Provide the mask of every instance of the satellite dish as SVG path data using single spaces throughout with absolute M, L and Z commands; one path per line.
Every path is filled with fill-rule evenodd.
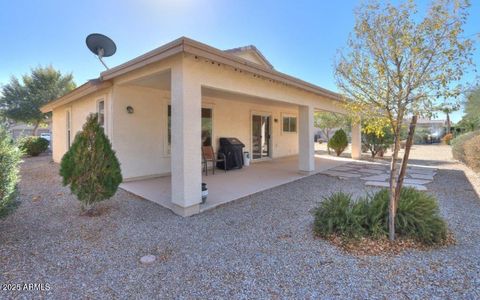
M 104 57 L 109 57 L 116 53 L 116 46 L 112 39 L 104 35 L 96 33 L 94 33 L 87 36 L 86 41 L 87 46 L 93 54 L 97 55 L 97 56 L 106 69 L 109 69 L 102 59 Z

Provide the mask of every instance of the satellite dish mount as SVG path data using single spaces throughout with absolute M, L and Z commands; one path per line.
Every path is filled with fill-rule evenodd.
M 107 70 L 109 69 L 103 60 L 104 57 L 109 57 L 116 53 L 116 46 L 112 39 L 104 35 L 96 33 L 94 33 L 87 36 L 86 41 L 87 46 L 91 52 L 95 54 Z

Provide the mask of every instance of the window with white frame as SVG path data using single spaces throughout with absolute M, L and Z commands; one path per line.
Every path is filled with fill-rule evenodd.
M 71 112 L 72 111 L 68 110 L 66 112 L 66 135 L 67 149 L 70 149 L 71 143 Z
M 213 108 L 201 108 L 201 124 L 202 128 L 201 132 L 202 146 L 211 146 L 213 145 L 212 141 L 213 137 Z M 172 135 L 171 130 L 171 118 L 172 114 L 171 105 L 167 105 L 167 142 L 166 153 L 170 155 L 171 147 L 171 139 Z
M 98 121 L 101 127 L 104 128 L 105 128 L 105 101 L 103 100 L 99 100 L 97 104 Z
M 283 124 L 282 129 L 283 127 L 283 132 L 294 133 L 298 132 L 297 131 L 297 117 L 292 115 L 283 115 L 283 119 L 282 120 Z

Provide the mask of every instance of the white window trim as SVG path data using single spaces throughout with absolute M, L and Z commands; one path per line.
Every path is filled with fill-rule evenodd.
M 297 134 L 298 132 L 298 117 L 296 114 L 288 113 L 282 113 L 281 116 L 281 130 L 282 134 Z M 284 118 L 295 118 L 296 120 L 296 130 L 294 131 L 284 131 Z
M 103 100 L 103 113 L 104 117 L 103 124 L 104 132 L 107 133 L 107 128 L 108 124 L 107 119 L 107 104 L 106 97 L 101 97 L 96 100 L 96 113 L 99 114 L 100 110 L 99 105 Z
M 66 108 L 65 113 L 66 120 L 65 121 L 65 134 L 66 140 L 65 138 L 66 144 L 66 148 L 67 152 L 70 148 L 72 143 L 72 111 L 71 107 L 67 107 L 69 108 Z
M 274 117 L 273 112 L 263 111 L 251 110 L 250 113 L 249 125 L 250 125 L 249 133 L 250 139 L 250 146 L 249 148 L 251 160 L 252 163 L 267 160 L 271 160 L 274 156 L 274 146 L 273 148 L 274 142 Z M 270 124 L 269 128 L 270 132 L 269 146 L 270 152 L 268 157 L 263 157 L 259 159 L 253 159 L 253 137 L 252 133 L 253 129 L 253 117 L 254 115 L 268 117 L 270 117 Z
M 168 106 L 171 106 L 171 101 L 166 101 L 164 105 L 164 109 L 163 114 L 165 118 L 164 125 L 164 156 L 167 157 L 171 157 L 171 144 L 169 147 L 168 142 Z M 215 142 L 216 138 L 215 133 L 215 105 L 210 103 L 204 103 L 206 104 L 202 104 L 201 108 L 211 109 L 212 111 L 212 147 L 217 147 L 216 143 Z M 172 112 L 172 117 L 173 115 L 173 110 Z M 173 138 L 173 134 L 172 132 L 172 136 Z

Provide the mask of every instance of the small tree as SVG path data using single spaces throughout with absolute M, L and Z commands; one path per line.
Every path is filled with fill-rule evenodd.
M 415 2 L 406 0 L 398 6 L 388 3 L 384 4 L 372 0 L 357 11 L 354 32 L 348 42 L 349 50 L 340 54 L 336 66 L 336 76 L 338 85 L 350 100 L 358 115 L 376 115 L 387 120 L 393 130 L 394 144 L 390 172 L 389 235 L 391 240 L 395 240 L 395 218 L 399 199 L 416 125 L 417 116 L 431 114 L 435 100 L 440 98 L 447 99 L 457 96 L 462 90 L 453 85 L 460 80 L 468 66 L 472 65 L 473 41 L 463 37 L 463 27 L 467 18 L 468 0 L 434 0 L 425 16 L 419 15 Z M 397 164 L 400 147 L 400 138 L 402 123 L 411 116 L 411 120 L 404 155 L 399 168 Z
M 94 203 L 110 198 L 115 194 L 122 179 L 120 164 L 113 150 L 110 142 L 99 123 L 97 114 L 91 114 L 84 125 L 82 131 L 77 134 L 71 147 L 61 160 L 60 174 L 63 178 L 63 186 L 69 185 L 73 194 L 75 194 L 82 203 L 82 210 L 89 213 Z
M 40 107 L 49 102 L 66 94 L 76 87 L 71 74 L 62 75 L 62 73 L 50 66 L 48 67 L 38 67 L 32 70 L 31 74 L 22 76 L 22 82 L 15 77 L 12 77 L 9 83 L 5 85 L 0 93 L 0 109 L 5 117 L 15 121 L 33 124 L 34 127 L 33 134 L 36 135 L 37 129 L 40 124 L 45 121 L 46 115 L 40 111 Z
M 342 129 L 338 129 L 340 130 L 337 130 L 328 143 L 328 146 L 333 149 L 336 153 L 337 156 L 340 156 L 343 151 L 347 148 L 348 144 L 348 139 L 346 134 L 344 130 Z
M 314 118 L 315 127 L 319 128 L 324 135 L 327 139 L 327 150 L 330 155 L 330 149 L 329 144 L 331 131 L 335 129 L 340 128 L 346 125 L 347 121 L 346 117 L 329 112 L 316 112 Z
M 447 127 L 446 134 L 450 134 L 451 132 L 451 122 L 450 117 L 451 113 L 452 113 L 459 110 L 460 108 L 460 104 L 458 103 L 451 103 L 445 102 L 437 107 L 436 109 L 444 113 L 446 117 L 446 125 Z
M 371 152 L 372 158 L 375 158 L 378 153 L 382 158 L 384 153 L 393 143 L 393 134 L 391 128 L 387 125 L 382 128 L 380 132 L 376 131 L 369 131 L 364 128 L 361 130 L 363 131 L 362 138 L 362 143 L 366 149 Z

